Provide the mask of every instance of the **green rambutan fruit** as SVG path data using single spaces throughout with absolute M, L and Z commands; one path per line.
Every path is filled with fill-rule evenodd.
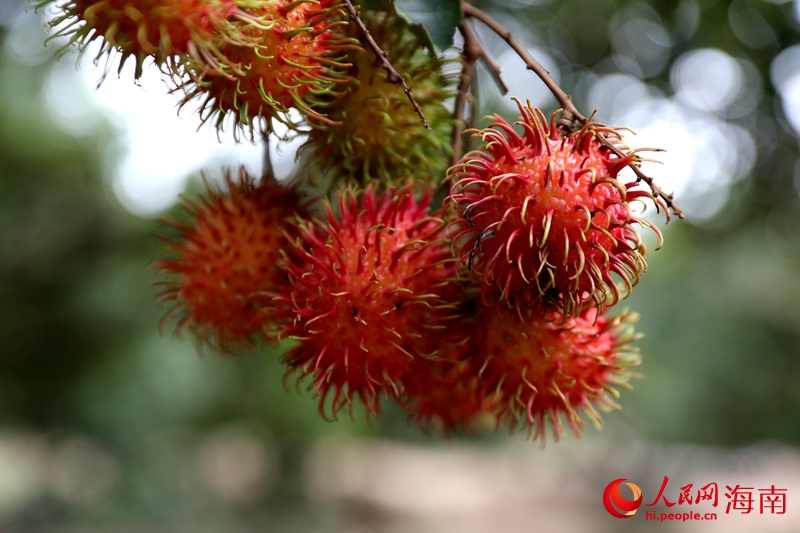
M 443 221 L 428 214 L 432 194 L 430 189 L 417 201 L 410 187 L 378 194 L 371 187 L 362 193 L 347 191 L 338 195 L 338 216 L 329 206 L 324 219 L 297 221 L 298 239 L 286 260 L 291 282 L 278 297 L 287 307 L 287 324 L 280 333 L 282 338 L 293 338 L 299 342 L 284 355 L 289 368 L 287 375 L 299 373 L 299 380 L 310 376 L 308 388 L 319 398 L 320 412 L 334 416 L 346 405 L 352 414 L 353 398 L 360 398 L 369 413 L 378 415 L 380 396 L 399 398 L 405 378 L 415 372 L 424 360 L 436 357 L 440 345 L 435 338 L 445 329 L 458 307 L 452 303 L 450 282 L 454 274 L 454 259 L 442 235 Z
M 409 23 L 395 12 L 391 5 L 384 11 L 362 11 L 360 15 L 372 37 L 407 83 L 431 127 L 431 131 L 426 130 L 400 84 L 388 82 L 386 72 L 371 49 L 352 49 L 347 52 L 346 62 L 352 65 L 347 71 L 351 80 L 342 91 L 321 95 L 316 108 L 335 124 L 321 122 L 311 117 L 308 141 L 301 148 L 299 154 L 310 170 L 301 171 L 301 177 L 309 175 L 332 188 L 339 183 L 350 181 L 362 186 L 374 181 L 386 185 L 403 183 L 408 180 L 424 183 L 437 182 L 449 164 L 452 117 L 443 102 L 454 94 L 452 81 L 443 73 L 444 60 L 437 57 L 414 31 Z M 354 23 L 342 29 L 349 38 L 359 40 L 360 36 Z
M 573 134 L 556 125 L 555 113 L 548 124 L 542 113 L 517 101 L 522 117 L 516 124 L 523 130 L 519 133 L 498 115 L 492 127 L 474 133 L 485 145 L 465 155 L 449 172 L 454 183 L 445 204 L 451 223 L 453 249 L 474 277 L 481 281 L 485 303 L 504 302 L 521 314 L 533 306 L 558 309 L 565 317 L 579 315 L 589 306 L 611 306 L 629 293 L 646 269 L 646 249 L 634 224 L 652 228 L 660 238 L 658 229 L 632 209 L 632 203 L 646 199 L 657 202 L 649 191 L 639 189 L 637 181 L 623 182 L 619 174 L 625 167 L 642 159 L 621 143 L 621 134 L 616 130 L 592 122 Z M 600 132 L 621 151 L 621 157 L 601 143 L 597 136 Z

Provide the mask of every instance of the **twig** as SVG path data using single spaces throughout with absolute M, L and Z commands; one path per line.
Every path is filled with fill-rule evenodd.
M 458 27 L 464 41 L 461 56 L 462 69 L 457 90 L 453 118 L 451 166 L 459 160 L 464 149 L 462 134 L 465 128 L 471 128 L 475 115 L 475 108 L 471 106 L 469 119 L 466 118 L 466 106 L 470 90 L 472 89 L 474 103 L 479 100 L 474 96 L 478 88 L 477 84 L 473 83 L 477 60 L 483 60 L 503 95 L 509 91 L 502 78 L 500 66 L 482 44 L 469 18 L 464 18 Z
M 451 139 L 451 146 L 452 152 L 451 156 L 450 167 L 454 164 L 461 158 L 463 149 L 463 140 L 462 136 L 466 123 L 466 105 L 469 95 L 469 91 L 475 68 L 475 62 L 469 62 L 465 59 L 462 64 L 462 69 L 457 90 L 456 98 L 454 106 L 452 134 Z
M 465 125 L 466 129 L 473 129 L 476 121 L 478 120 L 478 104 L 481 100 L 480 95 L 480 83 L 472 83 L 470 88 L 471 96 L 471 103 L 469 116 L 466 118 Z M 467 145 L 465 148 L 466 151 L 470 151 L 471 137 L 467 139 Z
M 403 77 L 395 68 L 388 59 L 388 52 L 383 50 L 375 41 L 365 26 L 351 0 L 345 0 L 345 6 L 350 18 L 356 25 L 364 40 L 369 47 L 381 63 L 382 68 L 387 72 L 387 81 L 392 84 L 400 84 L 410 102 L 414 108 L 426 130 L 430 131 L 431 128 L 423 112 L 414 98 L 411 93 L 411 89 L 406 83 Z
M 262 179 L 265 181 L 276 182 L 272 161 L 270 143 L 269 132 L 266 131 L 262 133 L 263 150 L 262 169 Z
M 462 135 L 466 121 L 466 105 L 475 70 L 475 65 L 481 54 L 480 45 L 474 38 L 474 31 L 471 27 L 471 22 L 465 19 L 459 24 L 459 30 L 463 37 L 464 41 L 461 57 L 462 68 L 459 79 L 453 113 L 454 122 L 452 130 L 451 145 L 452 152 L 450 166 L 456 163 L 461 157 L 463 149 L 463 140 Z
M 563 109 L 561 124 L 574 127 L 574 120 L 578 121 L 585 125 L 589 123 L 589 119 L 580 113 L 573 103 L 570 96 L 559 87 L 549 74 L 516 39 L 510 31 L 488 14 L 466 2 L 462 1 L 461 6 L 465 16 L 479 20 L 500 37 L 512 48 L 525 63 L 528 70 L 533 71 L 549 89 Z M 629 166 L 637 176 L 637 180 L 644 181 L 650 188 L 654 196 L 662 199 L 666 207 L 667 223 L 670 218 L 670 211 L 680 219 L 684 219 L 684 214 L 673 201 L 673 194 L 668 194 L 655 184 L 654 180 L 642 172 L 635 160 Z M 600 143 L 619 157 L 624 157 L 622 151 L 611 143 L 601 132 L 595 132 Z M 655 202 L 657 210 L 659 202 Z
M 504 95 L 508 93 L 509 89 L 502 78 L 502 70 L 497 61 L 483 45 L 474 28 L 472 22 L 469 18 L 465 18 L 459 26 L 459 29 L 465 41 L 465 49 L 468 45 L 471 49 L 471 53 L 476 54 L 476 59 L 482 60 L 492 75 L 496 84 Z

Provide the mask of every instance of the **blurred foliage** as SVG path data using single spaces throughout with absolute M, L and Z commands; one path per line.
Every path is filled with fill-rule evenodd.
M 309 396 L 283 387 L 276 352 L 228 360 L 209 354 L 199 359 L 191 342 L 160 335 L 149 261 L 158 256 L 157 221 L 134 218 L 120 207 L 105 176 L 114 155 L 115 129 L 101 120 L 87 132 L 64 128 L 47 110 L 43 88 L 52 71 L 52 59 L 32 64 L 7 51 L 0 54 L 0 395 L 0 463 L 20 459 L 7 453 L 4 442 L 21 442 L 36 464 L 61 454 L 91 473 L 97 490 L 70 485 L 70 469 L 60 477 L 42 473 L 37 485 L 4 482 L 18 491 L 0 494 L 0 530 L 38 529 L 58 521 L 79 532 L 87 524 L 113 531 L 121 519 L 133 530 L 214 531 L 268 520 L 274 530 L 307 530 L 324 522 L 324 506 L 311 503 L 305 486 L 304 455 L 320 438 L 347 434 L 441 444 L 440 440 L 423 436 L 395 409 L 368 426 L 357 412 L 355 421 L 324 422 Z M 648 86 L 670 95 L 670 67 L 683 53 L 703 46 L 721 49 L 756 66 L 763 89 L 751 112 L 722 118 L 751 132 L 758 151 L 752 173 L 731 185 L 724 209 L 711 219 L 670 222 L 665 249 L 651 254 L 651 269 L 627 304 L 641 316 L 644 379 L 620 400 L 626 411 L 608 418 L 634 426 L 643 436 L 666 441 L 734 445 L 772 439 L 800 445 L 800 363 L 800 203 L 798 199 L 798 136 L 786 120 L 770 76 L 771 62 L 780 51 L 797 42 L 800 30 L 790 2 L 683 0 L 679 2 L 510 0 L 474 2 L 509 26 L 526 44 L 548 50 L 560 71 L 560 83 L 583 109 L 590 109 L 591 76 L 637 70 L 620 59 L 614 45 L 615 30 L 632 20 L 658 21 L 670 37 L 669 53 L 659 68 L 648 69 L 648 60 L 634 57 Z M 21 2 L 5 0 L 0 6 L 0 46 L 8 28 L 22 19 Z M 427 14 L 424 21 L 438 44 L 454 28 L 452 17 Z M 508 108 L 508 99 L 495 91 L 483 94 L 482 114 Z M 251 458 L 244 473 L 228 467 L 231 453 Z M 496 52 L 504 49 L 481 31 Z M 43 467 L 55 473 L 61 463 Z

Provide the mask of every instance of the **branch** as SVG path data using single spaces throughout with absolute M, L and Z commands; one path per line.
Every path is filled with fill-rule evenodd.
M 465 52 L 469 47 L 469 52 L 475 60 L 481 59 L 489 70 L 493 77 L 495 82 L 504 95 L 508 93 L 508 89 L 501 75 L 502 71 L 498 63 L 483 45 L 474 28 L 470 19 L 466 18 L 459 25 L 459 29 L 464 39 L 464 44 Z
M 474 38 L 474 30 L 471 26 L 471 22 L 465 19 L 459 24 L 459 30 L 463 37 L 464 43 L 461 55 L 462 68 L 459 79 L 453 113 L 454 122 L 452 130 L 451 145 L 452 152 L 450 166 L 454 165 L 461 157 L 463 149 L 463 140 L 462 136 L 466 121 L 465 117 L 467 101 L 475 70 L 475 65 L 481 54 L 480 46 Z
M 452 150 L 451 161 L 451 166 L 457 162 L 461 157 L 463 149 L 463 143 L 462 134 L 465 126 L 470 127 L 475 114 L 473 108 L 470 113 L 470 119 L 466 119 L 466 105 L 471 87 L 474 95 L 478 85 L 473 83 L 477 61 L 482 59 L 503 94 L 507 93 L 508 89 L 501 77 L 501 69 L 499 65 L 482 44 L 470 19 L 466 18 L 457 26 L 464 40 L 461 56 L 462 71 L 459 78 L 453 115 L 454 121 L 451 145 Z M 477 97 L 472 100 L 477 102 Z
M 263 132 L 262 135 L 263 148 L 262 171 L 262 178 L 265 182 L 278 183 L 275 177 L 271 154 L 269 132 Z
M 365 26 L 351 0 L 345 0 L 345 7 L 351 20 L 355 23 L 365 42 L 379 60 L 382 67 L 387 73 L 387 81 L 392 84 L 400 84 L 410 102 L 414 108 L 426 130 L 430 131 L 431 127 L 418 104 L 413 97 L 411 93 L 411 89 L 406 83 L 402 76 L 388 60 L 388 52 L 383 50 L 375 41 Z
M 462 0 L 461 7 L 466 17 L 477 19 L 499 36 L 510 46 L 525 63 L 528 70 L 533 71 L 549 89 L 562 107 L 562 116 L 558 123 L 573 130 L 577 121 L 585 125 L 590 123 L 589 119 L 580 113 L 573 103 L 571 97 L 560 88 L 549 74 L 516 39 L 510 31 L 488 14 L 466 2 Z M 668 223 L 670 219 L 670 211 L 680 219 L 684 219 L 684 214 L 673 201 L 674 195 L 665 192 L 655 184 L 654 180 L 642 172 L 637 163 L 633 161 L 629 166 L 637 176 L 637 181 L 644 181 L 650 188 L 654 196 L 663 200 Z M 624 157 L 622 151 L 611 143 L 601 132 L 595 132 L 596 136 L 601 144 L 619 157 Z M 656 209 L 659 210 L 659 202 L 655 202 Z
M 470 107 L 470 113 L 465 122 L 466 129 L 473 129 L 477 120 L 479 120 L 478 115 L 478 106 L 481 101 L 480 94 L 480 83 L 472 83 L 470 88 L 472 105 Z M 469 139 L 465 151 L 471 151 Z

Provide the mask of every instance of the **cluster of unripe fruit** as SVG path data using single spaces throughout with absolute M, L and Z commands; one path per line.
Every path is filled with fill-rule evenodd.
M 271 134 L 275 119 L 307 134 L 293 181 L 282 184 L 269 175 L 256 179 L 243 171 L 227 173 L 224 189 L 210 187 L 198 203 L 186 202 L 187 220 L 170 222 L 178 234 L 164 239 L 170 257 L 157 261 L 165 320 L 190 333 L 200 342 L 227 354 L 280 341 L 288 375 L 296 375 L 318 399 L 321 414 L 332 417 L 360 402 L 369 414 L 379 415 L 382 400 L 395 400 L 425 427 L 474 430 L 488 424 L 523 429 L 543 439 L 548 426 L 558 438 L 565 422 L 577 434 L 586 419 L 599 426 L 599 411 L 615 408 L 619 388 L 626 388 L 640 357 L 631 343 L 633 315 L 607 312 L 635 286 L 646 267 L 646 251 L 635 225 L 653 227 L 630 207 L 632 202 L 654 198 L 619 173 L 640 160 L 616 131 L 593 122 L 570 130 L 519 101 L 520 120 L 513 126 L 498 116 L 489 128 L 469 131 L 479 148 L 452 158 L 450 135 L 454 120 L 444 103 L 454 92 L 441 60 L 389 1 L 374 11 L 354 2 L 369 33 L 409 85 L 432 129 L 426 131 L 399 84 L 389 83 L 384 65 L 367 45 L 344 0 L 62 0 L 53 27 L 82 46 L 99 38 L 103 50 L 136 60 L 138 77 L 146 60 L 152 60 L 190 101 L 201 101 L 201 118 L 251 137 Z M 287 119 L 290 108 L 301 112 L 302 121 Z

